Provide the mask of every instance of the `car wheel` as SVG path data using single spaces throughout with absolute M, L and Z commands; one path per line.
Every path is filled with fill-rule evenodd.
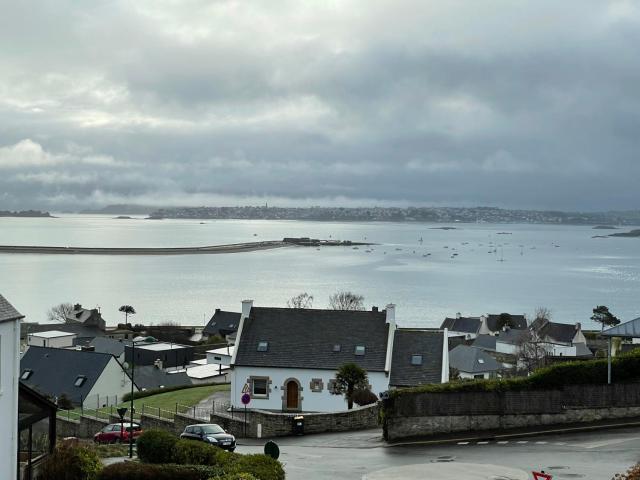
M 229 451 L 233 453 L 235 450 L 235 446 L 234 448 L 230 448 Z

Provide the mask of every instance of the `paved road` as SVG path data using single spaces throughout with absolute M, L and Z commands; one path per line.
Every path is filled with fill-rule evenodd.
M 438 479 L 462 479 L 518 480 L 531 477 L 531 469 L 542 469 L 553 475 L 554 480 L 582 479 L 607 480 L 640 460 L 640 428 L 525 438 L 498 442 L 475 442 L 437 446 L 415 445 L 390 448 L 381 440 L 379 430 L 351 433 L 318 435 L 277 439 L 281 452 L 280 459 L 284 462 L 288 480 L 317 479 L 359 479 L 368 480 L 404 478 Z M 244 441 L 252 445 L 240 445 L 236 451 L 242 453 L 255 453 L 263 450 L 257 441 Z

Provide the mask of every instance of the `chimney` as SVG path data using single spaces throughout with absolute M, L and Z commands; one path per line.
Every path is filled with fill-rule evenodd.
M 242 308 L 241 319 L 247 318 L 249 316 L 251 309 L 253 305 L 253 300 L 243 300 L 242 303 Z
M 580 331 L 581 329 L 581 323 L 579 322 L 578 321 L 575 325 L 575 329 L 576 331 Z
M 378 312 L 378 308 L 377 306 L 373 306 L 372 308 L 372 312 L 376 312 L 376 313 Z
M 74 305 L 74 310 L 80 310 L 82 308 L 81 304 L 78 303 Z
M 386 307 L 386 323 L 388 323 L 391 325 L 395 325 L 395 304 L 388 304 Z
M 215 310 L 215 314 L 218 314 L 220 312 L 220 308 L 216 308 Z
M 456 319 L 460 319 L 461 318 L 461 314 L 462 313 L 458 312 L 456 314 Z
M 154 367 L 161 370 L 163 366 L 163 364 L 162 360 L 158 359 L 157 358 L 154 362 Z

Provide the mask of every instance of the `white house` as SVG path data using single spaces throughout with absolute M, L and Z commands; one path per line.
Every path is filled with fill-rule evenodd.
M 450 366 L 458 371 L 460 379 L 485 379 L 497 377 L 498 372 L 504 368 L 490 355 L 480 348 L 464 345 L 458 345 L 449 352 L 449 356 Z
M 237 408 L 243 407 L 241 400 L 244 391 L 251 395 L 250 407 L 264 410 L 329 412 L 347 410 L 344 396 L 332 394 L 336 371 L 345 363 L 354 363 L 366 370 L 371 391 L 377 394 L 388 390 L 394 334 L 396 329 L 394 305 L 388 305 L 386 310 L 380 311 L 375 307 L 370 311 L 351 311 L 253 307 L 253 301 L 242 301 L 242 312 L 238 330 L 236 347 L 231 363 L 231 404 Z
M 251 399 L 249 407 L 264 410 L 296 412 L 300 411 L 331 412 L 346 410 L 347 406 L 343 395 L 333 394 L 337 370 L 344 364 L 355 363 L 367 372 L 370 390 L 377 395 L 391 388 L 424 384 L 447 382 L 449 376 L 447 330 L 401 329 L 396 328 L 395 305 L 391 304 L 380 312 L 376 306 L 369 311 L 355 311 L 253 307 L 253 301 L 244 301 L 238 330 L 236 347 L 231 360 L 231 404 L 237 408 L 243 407 L 241 400 L 244 393 L 249 393 Z
M 61 331 L 59 330 L 51 330 L 47 331 L 32 333 L 28 334 L 27 343 L 30 346 L 36 346 L 58 348 L 67 348 L 73 346 L 73 340 L 78 336 L 74 333 Z
M 3 433 L 3 440 L 0 452 L 0 479 L 17 479 L 18 425 L 19 360 L 20 356 L 20 320 L 24 317 L 0 294 L 0 413 L 0 429 Z
M 461 336 L 468 340 L 472 340 L 482 335 L 496 334 L 500 332 L 505 325 L 512 329 L 523 330 L 527 328 L 527 321 L 524 315 L 511 314 L 507 313 L 497 314 L 488 314 L 477 317 L 463 317 L 461 313 L 457 313 L 455 318 L 446 317 L 441 326 L 442 329 L 447 329 L 449 336 Z
M 131 378 L 117 359 L 111 354 L 71 349 L 65 349 L 31 346 L 20 360 L 20 380 L 33 388 L 54 398 L 58 398 L 64 394 L 76 405 L 82 404 L 86 408 L 94 408 L 111 405 L 121 402 L 122 396 L 131 391 Z M 138 391 L 138 387 L 134 385 L 134 391 Z

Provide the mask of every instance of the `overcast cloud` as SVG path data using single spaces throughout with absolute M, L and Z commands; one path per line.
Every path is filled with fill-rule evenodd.
M 268 201 L 280 205 L 488 205 L 508 207 L 598 210 L 639 208 L 640 194 L 640 4 L 634 1 L 542 0 L 529 1 L 275 1 L 33 1 L 4 2 L 0 19 L 0 208 L 74 209 L 117 203 L 196 205 L 235 205 Z

